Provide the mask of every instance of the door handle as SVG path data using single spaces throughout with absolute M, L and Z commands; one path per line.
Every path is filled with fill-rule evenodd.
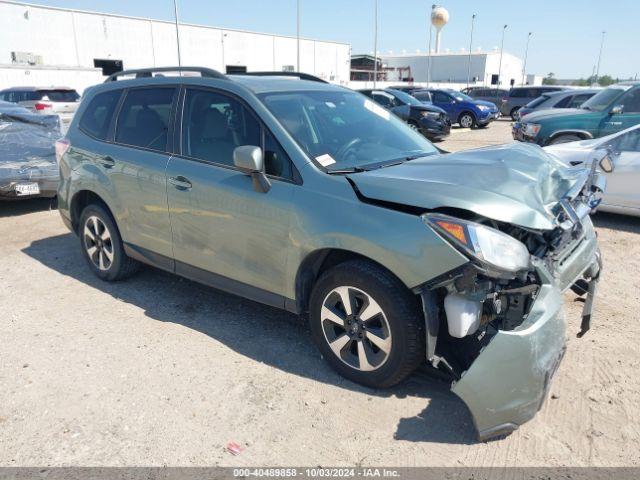
M 192 184 L 188 179 L 183 176 L 178 176 L 174 177 L 169 177 L 168 182 L 173 185 L 179 190 L 187 190 L 192 188 Z
M 99 163 L 106 168 L 111 168 L 116 165 L 115 164 L 115 160 L 111 157 L 109 156 L 105 156 L 99 159 Z

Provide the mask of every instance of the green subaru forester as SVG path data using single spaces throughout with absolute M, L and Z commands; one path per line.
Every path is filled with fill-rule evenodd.
M 591 214 L 605 185 L 595 166 L 567 168 L 535 145 L 517 144 L 445 155 L 391 113 L 359 93 L 304 74 L 280 73 L 227 76 L 211 70 L 191 67 L 124 71 L 87 90 L 66 137 L 56 145 L 61 174 L 59 210 L 66 225 L 79 236 L 79 245 L 89 267 L 99 277 L 110 282 L 131 276 L 142 262 L 308 318 L 314 342 L 331 366 L 346 378 L 373 387 L 389 387 L 403 380 L 421 363 L 440 370 L 450 379 L 453 391 L 467 403 L 481 439 L 509 432 L 533 417 L 542 404 L 552 376 L 564 352 L 565 329 L 562 292 L 570 288 L 586 296 L 581 335 L 588 329 L 601 264 Z

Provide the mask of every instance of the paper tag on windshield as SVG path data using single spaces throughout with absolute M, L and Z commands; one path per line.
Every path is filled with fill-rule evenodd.
M 324 154 L 317 157 L 316 156 L 316 160 L 324 167 L 327 167 L 336 163 L 336 161 L 328 154 Z

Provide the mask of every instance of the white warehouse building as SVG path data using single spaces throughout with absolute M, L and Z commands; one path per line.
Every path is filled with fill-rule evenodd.
M 178 55 L 175 24 L 171 22 L 50 7 L 0 0 L 0 88 L 19 85 L 45 86 L 64 85 L 77 89 L 80 93 L 88 86 L 102 81 L 106 75 L 122 69 L 129 69 L 178 65 Z M 297 39 L 292 37 L 181 23 L 179 28 L 182 65 L 209 67 L 223 72 L 262 71 L 292 71 L 296 69 L 297 57 Z M 300 71 L 315 75 L 333 83 L 347 84 L 349 80 L 351 45 L 338 42 L 300 39 Z
M 500 51 L 492 51 L 490 52 L 476 52 L 444 53 L 432 53 L 431 57 L 425 53 L 393 55 L 381 55 L 381 59 L 385 67 L 389 68 L 389 80 L 403 80 L 411 77 L 414 82 L 426 82 L 428 78 L 428 66 L 431 61 L 431 69 L 430 82 L 437 83 L 466 84 L 469 75 L 470 85 L 487 86 L 498 84 L 498 74 L 500 70 L 500 84 L 503 89 L 523 84 L 523 60 L 505 51 L 502 56 L 502 64 L 500 68 Z M 526 77 L 524 83 L 531 83 L 532 77 Z M 395 72 L 403 78 L 392 78 Z

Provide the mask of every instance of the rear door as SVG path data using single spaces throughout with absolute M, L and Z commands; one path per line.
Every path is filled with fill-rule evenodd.
M 640 129 L 634 129 L 618 137 L 611 146 L 613 151 L 614 172 L 607 174 L 607 184 L 605 196 L 603 202 L 608 205 L 622 206 L 629 208 L 640 209 Z
M 292 219 L 292 197 L 297 186 L 293 180 L 293 167 L 285 152 L 248 107 L 238 98 L 226 92 L 210 89 L 193 87 L 183 90 L 181 136 L 176 155 L 171 158 L 167 169 L 169 209 L 173 234 L 173 248 L 177 273 L 267 303 L 283 307 L 283 296 L 286 292 L 286 258 L 290 247 L 289 226 Z M 271 181 L 271 189 L 265 193 L 254 188 L 251 177 L 241 172 L 234 166 L 233 155 L 235 148 L 244 145 L 262 146 L 265 162 L 265 170 Z
M 119 204 L 120 218 L 117 219 L 123 239 L 129 246 L 149 255 L 152 251 L 159 262 L 166 262 L 161 266 L 170 267 L 172 263 L 172 241 L 167 202 L 166 168 L 169 160 L 169 132 L 177 98 L 177 88 L 173 86 L 154 86 L 128 89 L 122 99 L 115 125 L 115 132 L 112 145 L 104 156 L 98 162 L 108 177 L 115 201 Z

